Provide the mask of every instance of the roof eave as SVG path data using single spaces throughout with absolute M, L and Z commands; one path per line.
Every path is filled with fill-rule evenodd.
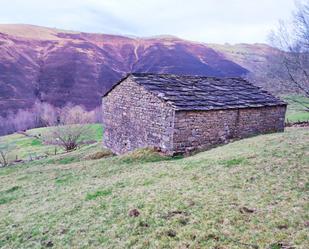
M 174 106 L 176 112 L 181 111 L 193 111 L 191 112 L 198 111 L 214 111 L 231 110 L 244 109 L 261 108 L 269 107 L 284 106 L 286 107 L 288 105 L 285 103 L 280 103 L 276 104 L 272 104 L 257 106 L 247 106 L 229 107 L 223 107 L 204 109 L 194 108 L 196 109 L 191 108 L 193 109 L 187 108 L 189 109 L 183 108 L 181 108 Z
M 108 90 L 105 94 L 101 96 L 102 98 L 106 96 L 117 86 L 125 80 L 129 78 L 131 75 L 132 77 L 132 73 L 128 73 L 125 77 L 122 78 Z

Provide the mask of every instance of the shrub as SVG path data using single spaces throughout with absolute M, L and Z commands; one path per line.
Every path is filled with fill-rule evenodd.
M 85 159 L 88 160 L 95 160 L 100 159 L 106 157 L 110 157 L 114 155 L 115 154 L 111 151 L 107 149 L 104 149 L 104 150 L 96 152 L 92 154 L 86 156 Z
M 10 163 L 10 153 L 13 151 L 14 147 L 13 145 L 5 142 L 2 142 L 0 137 L 0 167 L 4 167 L 9 165 Z
M 68 105 L 62 109 L 60 113 L 59 120 L 58 124 L 54 127 L 51 130 L 47 135 L 45 135 L 44 141 L 50 144 L 54 144 L 59 146 L 63 148 L 67 152 L 74 150 L 84 144 L 89 144 L 88 139 L 92 135 L 93 131 L 88 124 L 93 122 L 91 113 L 87 112 L 82 106 L 76 106 Z
M 137 162 L 153 162 L 165 160 L 172 158 L 167 156 L 166 156 L 160 153 L 154 149 L 152 148 L 143 148 L 141 149 L 137 149 L 133 151 L 119 157 L 119 160 L 126 163 Z

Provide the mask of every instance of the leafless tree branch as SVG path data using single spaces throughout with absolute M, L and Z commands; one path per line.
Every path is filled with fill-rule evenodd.
M 276 30 L 272 32 L 271 39 L 272 44 L 281 50 L 280 56 L 283 73 L 283 76 L 285 73 L 291 85 L 292 85 L 305 95 L 307 97 L 309 97 L 309 2 L 305 1 L 301 2 L 297 2 L 296 5 L 297 9 L 293 16 L 292 22 L 286 22 L 280 21 L 279 26 Z
M 82 106 L 77 106 L 67 105 L 61 112 L 59 117 L 60 119 L 57 125 L 53 127 L 44 139 L 48 143 L 57 145 L 61 147 L 66 151 L 71 151 L 76 149 L 83 144 L 87 142 L 92 133 L 90 126 L 89 128 L 89 123 L 93 123 L 93 113 L 88 113 Z

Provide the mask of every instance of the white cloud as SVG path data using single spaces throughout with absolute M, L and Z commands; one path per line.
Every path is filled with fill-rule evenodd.
M 6 0 L 0 0 L 0 23 L 27 23 L 59 28 L 92 32 L 127 34 L 142 36 L 149 36 L 163 34 L 170 34 L 193 40 L 208 42 L 232 42 L 265 42 L 268 33 L 276 24 L 278 20 L 288 18 L 294 6 L 293 0 L 194 0 L 73 0 Z

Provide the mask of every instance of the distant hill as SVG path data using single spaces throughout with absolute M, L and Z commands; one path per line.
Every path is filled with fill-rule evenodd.
M 176 37 L 166 36 L 147 38 L 132 38 L 123 36 L 66 31 L 30 25 L 0 25 L 0 111 L 2 115 L 10 110 L 14 111 L 20 108 L 30 107 L 36 99 L 48 102 L 56 106 L 61 106 L 68 102 L 85 105 L 89 110 L 99 105 L 101 100 L 100 96 L 105 92 L 122 77 L 129 72 L 150 72 L 215 76 L 242 76 L 251 72 L 258 74 L 262 65 L 272 55 L 278 50 L 264 44 L 253 44 L 223 45 L 199 43 L 180 39 Z

